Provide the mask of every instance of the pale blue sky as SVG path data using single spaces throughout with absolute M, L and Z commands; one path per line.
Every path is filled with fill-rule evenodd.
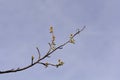
M 75 39 L 77 44 L 65 46 L 63 50 L 59 50 L 55 52 L 49 60 L 49 61 L 55 63 L 60 57 L 65 63 L 63 67 L 57 68 L 53 67 L 45 68 L 41 65 L 37 65 L 27 70 L 21 72 L 8 74 L 4 74 L 0 75 L 0 80 L 120 80 L 120 48 L 120 41 L 119 43 L 120 37 L 120 12 L 119 8 L 120 0 L 0 0 L 0 70 L 25 66 L 30 63 L 31 56 L 33 55 L 37 58 L 37 52 L 35 48 L 37 46 L 39 47 L 42 55 L 44 55 L 48 48 L 48 42 L 50 42 L 49 25 L 53 25 L 55 29 L 56 41 L 59 45 L 65 41 L 69 38 L 69 34 L 75 32 L 78 28 L 82 29 L 82 26 L 87 25 L 86 29 L 79 35 Z

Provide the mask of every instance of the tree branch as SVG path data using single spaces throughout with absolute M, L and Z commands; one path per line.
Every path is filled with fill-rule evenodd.
M 80 30 L 79 30 L 71 36 L 71 38 L 67 41 L 59 46 L 54 48 L 53 50 L 52 45 L 54 45 L 53 42 L 54 44 L 55 37 L 53 37 L 52 42 L 53 43 L 49 43 L 49 47 L 50 47 L 47 53 L 42 57 L 41 57 L 39 48 L 37 47 L 36 47 L 38 55 L 38 59 L 35 61 L 33 61 L 34 60 L 34 56 L 32 56 L 32 60 L 31 58 L 32 62 L 32 63 L 24 67 L 21 67 L 20 69 L 20 67 L 13 69 L 2 71 L 1 69 L 0 74 L 10 73 L 22 71 L 30 68 L 37 64 L 41 64 L 45 66 L 46 67 L 48 67 L 48 65 L 54 66 L 58 67 L 64 64 L 61 60 L 58 60 L 59 63 L 57 64 L 46 63 L 40 62 L 43 60 L 48 57 L 54 52 L 59 49 L 61 49 L 66 45 L 69 43 L 72 43 L 70 42 L 71 40 L 72 39 L 82 31 L 84 30 L 85 26 Z M 51 32 L 53 36 L 53 30 L 51 29 L 50 34 Z

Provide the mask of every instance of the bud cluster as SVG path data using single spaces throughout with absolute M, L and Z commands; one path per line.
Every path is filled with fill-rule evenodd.
M 50 45 L 51 45 L 51 49 L 53 50 L 57 47 L 54 46 L 56 45 L 55 42 L 56 36 L 55 38 L 53 27 L 54 26 L 50 26 L 50 32 L 52 35 L 52 41 Z

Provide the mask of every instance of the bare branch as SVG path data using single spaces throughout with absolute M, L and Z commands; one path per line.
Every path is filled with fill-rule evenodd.
M 38 59 L 40 59 L 40 55 L 41 57 L 40 52 L 40 51 L 38 47 L 36 47 L 36 48 L 38 52 Z

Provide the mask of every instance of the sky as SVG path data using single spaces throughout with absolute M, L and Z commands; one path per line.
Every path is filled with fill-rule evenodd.
M 119 46 L 120 48 L 120 41 L 119 43 L 120 37 L 120 13 L 119 6 L 120 0 L 0 0 L 0 70 L 5 70 L 13 68 L 22 67 L 30 64 L 31 56 L 34 55 L 36 60 L 38 56 L 37 55 L 36 47 L 39 47 L 42 56 L 47 52 L 49 47 L 48 44 L 51 40 L 51 36 L 49 32 L 49 28 L 51 25 L 54 27 L 54 31 L 56 38 L 56 44 L 59 45 L 63 43 L 70 38 L 68 34 L 75 33 L 77 29 L 81 29 L 84 25 L 86 28 L 80 34 L 75 37 L 75 44 L 69 44 L 62 49 L 55 52 L 51 55 L 51 58 L 44 60 L 48 62 L 56 63 L 58 59 L 62 59 L 65 63 L 62 67 L 57 68 L 50 66 L 46 68 L 42 65 L 38 64 L 24 71 L 15 73 L 5 74 L 0 74 L 0 80 L 120 80 L 120 51 Z

